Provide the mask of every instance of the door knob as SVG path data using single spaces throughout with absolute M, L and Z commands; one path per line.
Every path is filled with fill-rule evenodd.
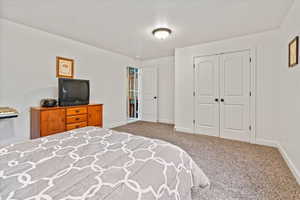
M 222 97 L 221 102 L 224 102 L 224 99 Z
M 156 95 L 155 97 L 152 98 L 157 99 Z
M 219 102 L 219 99 L 217 98 L 215 98 L 215 102 Z

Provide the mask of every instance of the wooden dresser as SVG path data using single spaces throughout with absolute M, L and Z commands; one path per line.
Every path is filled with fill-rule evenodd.
M 97 126 L 102 127 L 103 123 L 103 104 L 92 104 L 88 105 L 79 106 L 61 107 L 53 107 L 49 108 L 41 107 L 31 107 L 31 139 L 33 139 L 50 135 L 83 127 L 90 126 Z

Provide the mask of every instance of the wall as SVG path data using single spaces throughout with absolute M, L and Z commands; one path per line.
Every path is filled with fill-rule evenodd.
M 277 107 L 278 91 L 276 90 L 276 86 L 278 78 L 277 67 L 276 68 L 279 55 L 279 36 L 278 31 L 270 31 L 268 32 L 215 42 L 183 48 L 179 48 L 175 50 L 175 125 L 177 130 L 188 132 L 193 132 L 193 115 L 194 111 L 193 100 L 193 56 L 210 55 L 219 53 L 252 48 L 256 50 L 256 56 L 255 55 L 255 51 L 253 57 L 256 57 L 257 69 L 256 74 L 256 138 L 258 143 L 275 145 L 274 144 L 275 133 L 277 133 L 276 127 L 273 125 L 277 123 Z
M 174 122 L 174 78 L 175 74 L 174 57 L 165 57 L 161 58 L 148 60 L 145 60 L 141 62 L 141 67 L 157 67 L 158 69 L 158 121 L 164 123 L 168 123 L 173 124 Z
M 279 67 L 280 73 L 279 81 L 280 85 L 279 87 L 280 111 L 277 115 L 279 119 L 280 129 L 278 129 L 279 141 L 281 150 L 286 156 L 286 158 L 292 170 L 298 179 L 299 184 L 300 182 L 300 149 L 299 145 L 300 139 L 300 125 L 299 120 L 300 112 L 300 108 L 299 104 L 300 100 L 300 64 L 293 68 L 288 68 L 288 45 L 291 40 L 295 38 L 295 36 L 300 36 L 300 20 L 299 22 L 300 14 L 300 1 L 295 1 L 295 2 L 288 15 L 282 25 L 280 29 L 280 33 L 282 41 L 281 46 L 281 62 Z
M 29 110 L 30 106 L 37 106 L 41 98 L 50 97 L 57 97 L 56 60 L 56 56 L 61 56 L 75 59 L 75 78 L 86 79 L 90 79 L 91 89 L 91 102 L 104 103 L 104 127 L 110 127 L 115 126 L 126 122 L 126 66 L 136 66 L 136 62 L 131 58 L 100 49 L 78 42 L 34 29 L 2 19 L 0 21 L 0 85 L 0 106 L 9 106 L 17 108 L 20 112 L 20 116 L 16 119 L 0 121 L 0 141 L 18 138 L 28 138 L 30 129 Z

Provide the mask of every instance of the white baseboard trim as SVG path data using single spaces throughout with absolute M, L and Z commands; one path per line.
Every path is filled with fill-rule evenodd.
M 194 134 L 194 130 L 190 128 L 179 127 L 175 127 L 175 130 L 179 132 L 183 132 L 190 133 Z
M 133 120 L 129 120 L 128 119 L 127 124 L 134 123 L 142 120 L 139 119 L 135 119 Z
M 261 139 L 256 139 L 255 144 L 266 146 L 279 148 L 277 147 L 279 147 L 279 143 L 276 141 Z
M 2 140 L 0 140 L 0 145 L 6 145 L 19 143 L 24 142 L 29 140 L 29 138 L 19 137 L 13 137 L 8 139 Z
M 296 167 L 292 161 L 288 156 L 287 152 L 286 151 L 282 145 L 278 144 L 278 149 L 280 152 L 285 161 L 293 174 L 297 181 L 300 186 L 300 172 Z
M 174 121 L 169 119 L 160 119 L 158 120 L 160 123 L 173 124 L 174 124 Z

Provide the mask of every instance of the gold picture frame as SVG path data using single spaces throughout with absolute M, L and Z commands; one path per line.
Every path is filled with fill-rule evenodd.
M 56 77 L 59 78 L 74 78 L 74 61 L 75 60 L 62 57 L 56 57 Z
M 299 61 L 299 36 L 296 37 L 296 38 L 292 40 L 289 44 L 289 67 L 293 67 L 297 65 L 298 65 Z

